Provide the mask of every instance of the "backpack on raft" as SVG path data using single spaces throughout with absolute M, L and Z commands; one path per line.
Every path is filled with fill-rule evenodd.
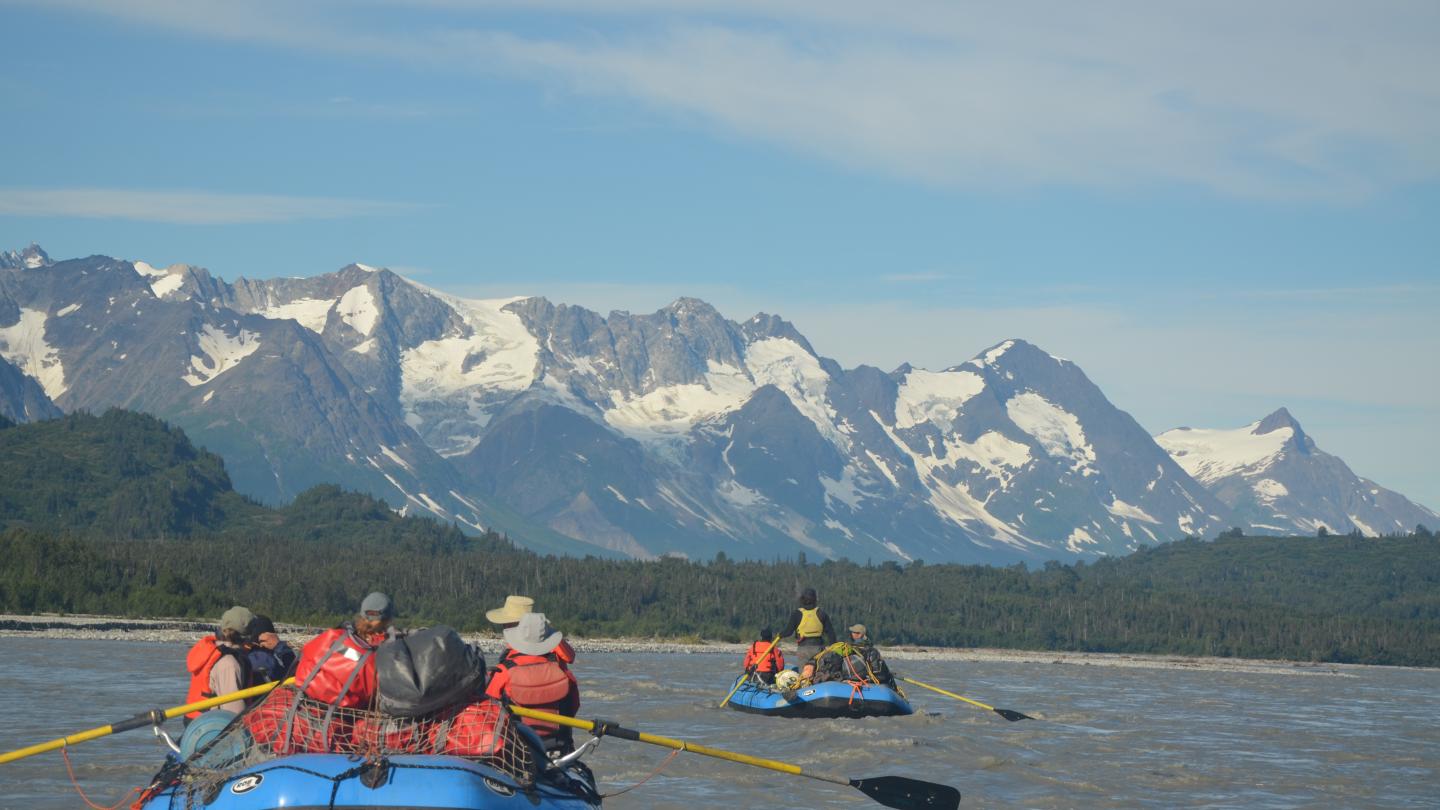
M 357 636 L 347 625 L 326 631 L 307 643 L 302 649 L 294 677 L 306 696 L 314 700 L 342 708 L 367 708 L 375 693 L 374 647 Z
M 382 644 L 375 653 L 375 663 L 379 711 L 395 717 L 419 717 L 454 704 L 467 702 L 483 690 L 486 672 L 485 660 L 479 650 L 465 643 L 454 629 L 446 626 L 438 626 L 414 632 L 403 638 L 392 639 Z

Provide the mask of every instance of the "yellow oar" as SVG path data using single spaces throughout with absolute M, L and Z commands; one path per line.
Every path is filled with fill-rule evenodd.
M 900 680 L 910 683 L 994 712 L 1011 722 L 1034 718 L 1014 710 L 998 708 L 965 697 L 940 688 L 901 676 Z
M 770 645 L 754 665 L 745 669 L 744 674 L 736 682 L 734 686 L 722 701 L 720 707 L 724 707 L 728 704 L 728 700 L 732 697 L 742 683 L 758 668 L 760 661 L 763 661 L 780 641 L 778 634 L 772 641 Z
M 900 810 L 934 810 L 938 808 L 953 810 L 958 807 L 961 797 L 960 792 L 951 786 L 896 776 L 886 776 L 863 779 L 853 779 L 807 772 L 797 765 L 759 758 L 671 738 L 645 733 L 622 727 L 611 721 L 597 719 L 592 721 L 511 705 L 509 710 L 516 715 L 586 730 L 598 736 L 607 735 L 693 753 L 779 772 L 856 788 L 882 805 Z
M 167 709 L 154 709 L 114 723 L 6 753 L 0 755 L 0 764 L 6 763 L 49 751 L 103 737 L 116 733 L 159 724 L 194 711 L 202 711 L 230 702 L 266 694 L 281 685 L 294 684 L 294 678 L 279 682 L 273 682 L 204 700 Z

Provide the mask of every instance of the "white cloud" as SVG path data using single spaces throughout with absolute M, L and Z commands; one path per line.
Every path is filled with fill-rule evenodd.
M 1440 53 L 1440 5 L 1428 2 L 1349 3 L 1316 1 L 1151 3 L 1134 0 L 1087 4 L 1056 0 L 1017 4 L 926 2 L 882 6 L 869 2 L 609 2 L 391 2 L 407 18 L 405 27 L 362 29 L 344 5 L 138 0 L 121 4 L 88 0 L 53 0 L 74 7 L 209 36 L 452 70 L 502 72 L 579 93 L 628 100 L 677 116 L 681 123 L 746 136 L 829 161 L 936 185 L 997 188 L 1044 185 L 1126 188 L 1180 184 L 1236 196 L 1281 199 L 1350 199 L 1440 175 Z M 505 30 L 517 14 L 537 24 Z
M 339 198 L 219 193 L 172 190 L 0 188 L 0 215 L 116 219 L 198 225 L 217 224 L 267 223 L 314 219 L 334 219 L 402 213 L 418 208 L 411 204 Z

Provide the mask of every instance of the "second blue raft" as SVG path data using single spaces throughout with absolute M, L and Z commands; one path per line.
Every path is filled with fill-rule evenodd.
M 848 682 L 826 682 L 803 687 L 791 693 L 784 693 L 747 679 L 739 685 L 727 705 L 735 710 L 771 716 L 793 718 L 834 718 L 909 715 L 914 713 L 914 709 L 902 695 L 888 687 L 874 684 L 854 685 Z

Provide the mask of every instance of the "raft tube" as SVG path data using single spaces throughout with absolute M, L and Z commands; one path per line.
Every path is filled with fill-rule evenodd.
M 751 681 L 740 684 L 727 705 L 736 710 L 778 717 L 797 718 L 848 718 L 878 716 L 910 715 L 915 711 L 905 698 L 889 687 L 871 684 L 856 688 L 847 682 L 826 682 L 804 687 L 795 691 L 788 697 L 783 693 Z
M 385 760 L 387 768 L 378 780 L 361 772 L 362 761 L 339 754 L 297 754 L 279 757 L 239 771 L 212 788 L 213 798 L 177 785 L 153 796 L 139 806 L 143 810 L 272 810 L 297 807 L 306 810 L 362 808 L 373 810 L 396 808 L 435 810 L 488 810 L 492 808 L 580 810 L 602 806 L 591 782 L 573 769 L 563 772 L 549 771 L 533 787 L 522 787 L 513 778 L 492 767 L 468 759 L 441 755 L 396 755 Z M 379 782 L 375 787 L 367 786 L 366 782 Z

